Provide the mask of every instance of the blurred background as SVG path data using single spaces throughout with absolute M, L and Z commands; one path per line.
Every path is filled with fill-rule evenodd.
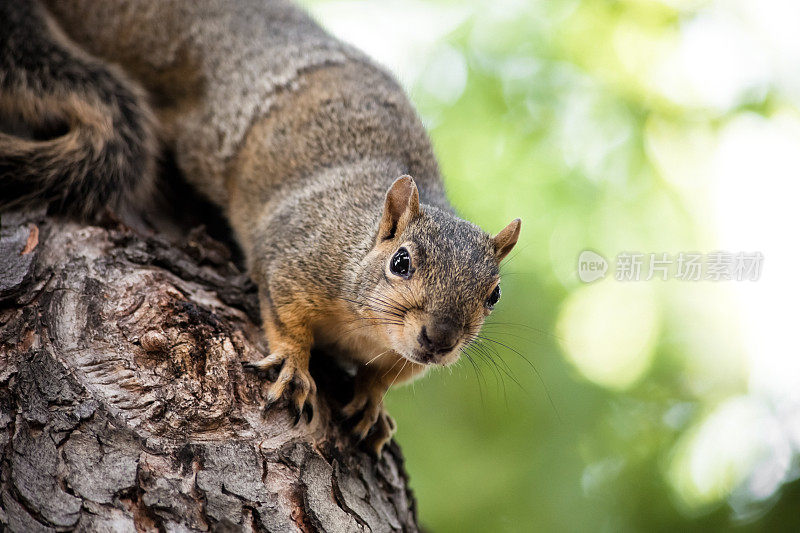
M 308 0 L 303 3 L 333 33 L 363 49 L 395 73 L 407 89 L 430 131 L 453 203 L 464 217 L 495 233 L 517 215 L 523 219 L 522 239 L 503 269 L 503 299 L 483 332 L 490 338 L 456 365 L 391 393 L 386 401 L 397 423 L 423 525 L 431 531 L 613 531 L 688 530 L 800 531 L 800 354 L 795 337 L 800 291 L 800 210 L 797 206 L 800 166 L 800 3 L 795 0 L 460 0 Z M 763 254 L 758 281 L 646 280 L 647 255 L 639 282 L 615 280 L 616 257 L 621 253 L 710 254 L 719 251 Z M 606 278 L 585 284 L 578 279 L 578 256 L 588 249 L 609 260 Z

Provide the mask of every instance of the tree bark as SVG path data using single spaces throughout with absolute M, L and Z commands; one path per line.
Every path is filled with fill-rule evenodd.
M 298 424 L 283 402 L 263 412 L 268 377 L 244 371 L 242 361 L 257 360 L 266 349 L 259 328 L 255 287 L 233 261 L 228 248 L 198 228 L 174 243 L 158 233 L 145 235 L 119 223 L 93 227 L 34 213 L 4 213 L 0 235 L 0 523 L 11 531 L 87 530 L 92 531 L 417 531 L 416 512 L 399 448 L 392 442 L 379 460 L 359 448 L 335 414 L 352 393 L 351 374 L 318 355 L 312 358 L 312 372 L 320 389 L 319 408 L 310 424 L 304 419 Z

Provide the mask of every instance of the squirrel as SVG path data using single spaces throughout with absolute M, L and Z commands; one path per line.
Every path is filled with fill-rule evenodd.
M 363 53 L 329 35 L 300 8 L 285 0 L 103 0 L 18 0 L 0 3 L 0 208 L 46 202 L 54 210 L 85 217 L 103 208 L 144 202 L 153 193 L 159 149 L 170 148 L 186 181 L 222 209 L 244 254 L 250 276 L 256 284 L 269 355 L 246 365 L 256 370 L 280 369 L 267 391 L 267 406 L 285 397 L 300 418 L 305 410 L 312 419 L 317 389 L 308 369 L 311 347 L 320 347 L 357 364 L 354 395 L 342 412 L 354 421 L 353 432 L 379 455 L 397 427 L 382 404 L 389 387 L 412 380 L 433 366 L 450 365 L 475 337 L 500 297 L 499 265 L 518 241 L 521 222 L 517 219 L 493 236 L 457 216 L 449 204 L 429 137 L 398 81 Z

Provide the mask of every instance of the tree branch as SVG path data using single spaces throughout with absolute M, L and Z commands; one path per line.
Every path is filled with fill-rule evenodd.
M 242 370 L 242 361 L 258 359 L 265 350 L 258 324 L 255 287 L 231 259 L 229 248 L 197 229 L 176 244 L 156 235 L 142 236 L 122 225 L 89 226 L 48 217 L 41 213 L 4 213 L 0 232 L 0 523 L 12 531 L 93 530 L 122 531 L 180 530 L 311 531 L 417 531 L 415 508 L 399 448 L 392 442 L 380 461 L 363 452 L 335 419 L 336 410 L 352 393 L 351 376 L 324 357 L 312 357 L 312 372 L 319 383 L 321 408 L 311 424 L 294 424 L 294 417 L 282 403 L 263 414 L 267 379 Z

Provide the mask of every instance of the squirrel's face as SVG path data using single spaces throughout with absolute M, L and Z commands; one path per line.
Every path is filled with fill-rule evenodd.
M 447 365 L 457 360 L 461 352 L 477 335 L 485 319 L 500 299 L 499 262 L 511 251 L 519 235 L 520 223 L 517 219 L 493 238 L 475 225 L 433 207 L 420 208 L 417 188 L 412 178 L 404 176 L 395 181 L 387 193 L 386 202 L 375 245 L 366 260 L 364 279 L 369 281 L 362 293 L 362 312 L 371 320 L 375 331 L 383 337 L 389 347 L 407 359 L 420 364 Z

